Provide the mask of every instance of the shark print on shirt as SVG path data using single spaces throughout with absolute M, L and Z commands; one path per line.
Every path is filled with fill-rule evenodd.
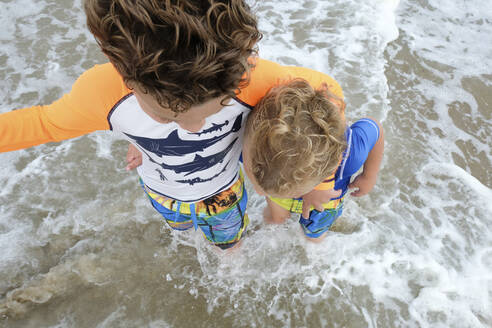
M 204 130 L 200 132 L 196 133 L 188 133 L 191 134 L 200 136 L 203 134 L 209 133 L 217 131 L 222 131 L 222 128 L 230 123 L 229 122 L 227 119 L 223 124 L 218 124 L 212 123 L 212 127 Z
M 227 153 L 232 149 L 238 138 L 235 138 L 229 145 L 229 146 L 222 151 L 215 154 L 209 156 L 203 157 L 199 155 L 195 155 L 193 161 L 186 163 L 178 165 L 170 165 L 163 163 L 159 163 L 153 159 L 150 155 L 141 148 L 140 150 L 145 153 L 148 157 L 150 161 L 162 167 L 163 169 L 172 170 L 177 173 L 185 173 L 184 176 L 187 176 L 194 173 L 208 169 L 212 167 L 218 163 L 222 162 Z
M 181 156 L 202 151 L 222 140 L 229 135 L 240 130 L 242 125 L 242 112 L 236 119 L 230 131 L 227 132 L 222 135 L 203 140 L 184 140 L 179 137 L 177 129 L 173 131 L 165 138 L 157 139 L 135 136 L 125 133 L 128 137 L 132 139 L 142 148 L 159 156 Z M 213 129 L 218 129 L 215 127 L 211 127 L 209 133 Z M 207 133 L 205 129 L 202 133 Z
M 220 172 L 211 177 L 207 179 L 203 179 L 198 177 L 192 179 L 182 180 L 178 180 L 178 182 L 184 183 L 188 183 L 189 185 L 193 185 L 197 183 L 203 183 L 211 181 L 226 171 L 228 166 L 230 162 L 228 162 Z

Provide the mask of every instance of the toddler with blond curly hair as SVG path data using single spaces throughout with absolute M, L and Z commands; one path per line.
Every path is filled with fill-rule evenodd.
M 243 162 L 245 171 L 257 192 L 266 196 L 267 207 L 264 213 L 266 222 L 283 223 L 294 213 L 302 213 L 302 196 L 319 184 L 326 177 L 334 174 L 334 189 L 339 191 L 339 195 L 323 205 L 324 211 L 312 209 L 306 218 L 301 215 L 299 222 L 307 238 L 314 241 L 320 241 L 333 223 L 342 213 L 344 198 L 349 188 L 358 189 L 350 194 L 357 197 L 367 194 L 375 186 L 384 148 L 384 140 L 382 126 L 373 119 L 368 118 L 360 119 L 350 126 L 346 125 L 344 114 L 345 102 L 330 92 L 326 84 L 316 90 L 306 80 L 296 79 L 271 89 L 256 106 L 247 121 L 243 149 Z M 363 170 L 351 183 L 351 178 L 363 165 Z

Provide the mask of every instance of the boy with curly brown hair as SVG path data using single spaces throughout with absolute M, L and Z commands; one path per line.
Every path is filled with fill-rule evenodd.
M 345 103 L 325 86 L 317 90 L 311 87 L 306 80 L 297 79 L 272 89 L 257 105 L 247 122 L 243 152 L 244 168 L 257 192 L 266 196 L 267 207 L 264 213 L 266 220 L 275 223 L 282 223 L 290 217 L 290 213 L 302 213 L 302 195 L 310 191 L 325 177 L 334 172 L 335 189 L 342 191 L 340 196 L 335 197 L 325 204 L 323 211 L 312 210 L 307 218 L 301 215 L 300 223 L 307 238 L 314 241 L 320 241 L 333 223 L 342 213 L 344 196 L 349 188 L 356 188 L 352 195 L 357 197 L 367 194 L 375 185 L 384 148 L 384 139 L 382 129 L 379 123 L 372 119 L 365 118 L 357 121 L 349 127 L 345 124 L 344 111 Z M 351 178 L 362 166 L 364 170 L 350 183 Z
M 98 130 L 110 130 L 119 133 L 143 154 L 143 163 L 138 169 L 141 184 L 153 206 L 164 216 L 166 222 L 174 229 L 200 228 L 208 241 L 223 249 L 232 247 L 240 240 L 248 224 L 248 218 L 245 212 L 247 198 L 239 168 L 244 123 L 251 109 L 270 87 L 284 79 L 294 77 L 313 77 L 321 81 L 337 84 L 320 73 L 300 68 L 286 67 L 256 58 L 255 45 L 261 38 L 255 17 L 244 0 L 171 0 L 167 1 L 147 0 L 136 1 L 122 0 L 84 0 L 88 27 L 110 62 L 90 68 L 78 78 L 70 92 L 50 105 L 20 109 L 0 115 L 0 151 L 10 151 L 76 137 Z M 312 199 L 322 199 L 327 192 L 314 190 Z

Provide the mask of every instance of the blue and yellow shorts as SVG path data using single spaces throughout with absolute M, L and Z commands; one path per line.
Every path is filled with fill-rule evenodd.
M 312 208 L 308 219 L 301 216 L 299 222 L 306 236 L 311 238 L 315 238 L 319 237 L 328 230 L 338 217 L 340 217 L 343 211 L 343 196 L 342 198 L 330 201 L 330 202 L 323 204 L 325 211 L 320 212 Z M 278 205 L 292 213 L 302 213 L 302 198 L 278 198 L 270 197 L 270 199 Z
M 140 179 L 140 183 L 145 191 L 152 205 L 164 218 L 171 228 L 178 230 L 187 230 L 194 226 L 196 231 L 199 227 L 207 240 L 222 249 L 226 249 L 232 247 L 239 241 L 246 230 L 249 223 L 249 219 L 246 213 L 247 195 L 244 185 L 244 180 L 242 174 L 239 179 L 228 189 L 206 199 L 195 203 L 186 203 L 164 197 L 148 189 Z

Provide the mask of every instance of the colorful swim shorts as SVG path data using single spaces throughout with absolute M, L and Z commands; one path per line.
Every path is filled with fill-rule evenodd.
M 247 195 L 244 185 L 244 180 L 242 174 L 239 179 L 228 189 L 206 199 L 195 203 L 186 203 L 164 197 L 148 189 L 140 178 L 140 183 L 145 191 L 154 208 L 162 215 L 171 228 L 178 230 L 186 230 L 194 226 L 196 231 L 199 227 L 206 239 L 222 249 L 226 249 L 232 247 L 240 240 L 246 229 L 249 223 L 249 219 L 246 213 Z
M 320 212 L 312 208 L 308 219 L 301 216 L 299 222 L 306 236 L 312 238 L 316 238 L 320 236 L 329 229 L 338 217 L 340 217 L 343 211 L 343 196 L 342 198 L 334 200 L 324 204 L 325 210 Z M 302 213 L 302 198 L 276 198 L 270 197 L 271 200 L 283 208 L 293 213 Z

